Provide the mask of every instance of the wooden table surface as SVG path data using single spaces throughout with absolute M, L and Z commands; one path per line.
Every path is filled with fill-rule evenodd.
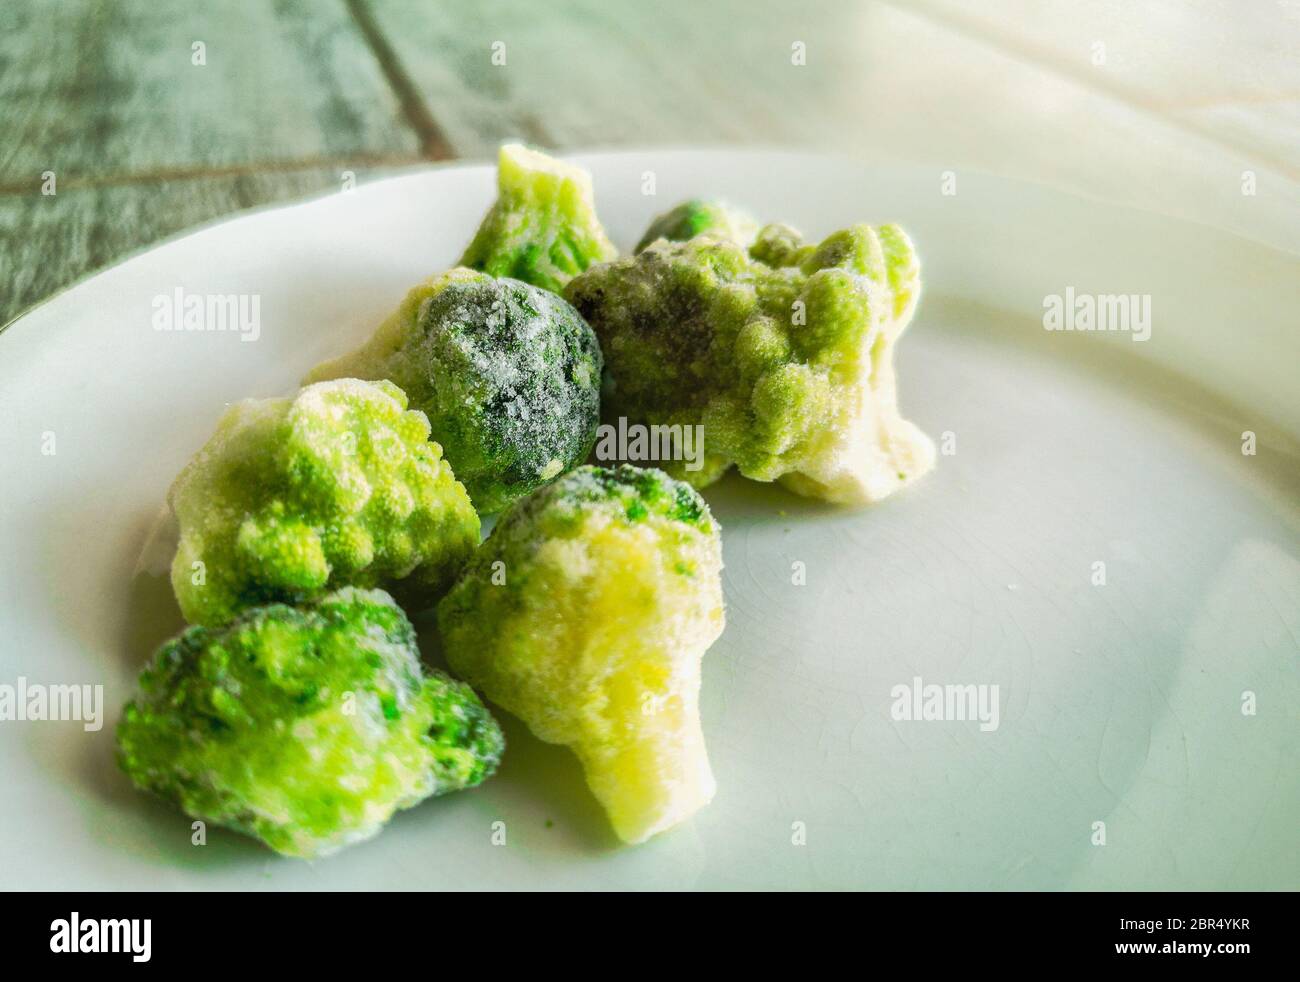
M 974 169 L 1020 177 L 1228 228 L 1287 249 L 1300 250 L 1300 5 L 1290 0 L 1184 0 L 1073 2 L 1058 0 L 836 2 L 551 0 L 486 0 L 448 4 L 425 0 L 226 0 L 5 0 L 0 15 L 0 324 L 94 270 L 166 237 L 238 210 L 311 195 L 444 159 L 487 159 L 508 138 L 555 150 L 610 146 L 789 145 L 920 164 L 941 172 Z

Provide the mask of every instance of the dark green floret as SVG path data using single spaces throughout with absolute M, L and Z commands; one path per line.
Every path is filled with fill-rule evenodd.
M 572 307 L 555 295 L 517 280 L 484 277 L 452 282 L 431 297 L 419 321 L 422 357 L 431 368 L 410 397 L 428 413 L 435 438 L 441 442 L 448 460 L 460 463 L 457 473 L 480 512 L 493 512 L 582 461 L 592 450 L 598 418 L 602 355 L 592 330 Z
M 592 450 L 598 425 L 602 355 L 593 331 L 571 305 L 552 292 L 518 281 L 457 267 L 413 289 L 400 306 L 360 350 L 314 368 L 309 380 L 348 378 L 390 379 L 406 391 L 411 406 L 428 416 L 431 432 L 479 513 L 494 513 L 582 462 Z

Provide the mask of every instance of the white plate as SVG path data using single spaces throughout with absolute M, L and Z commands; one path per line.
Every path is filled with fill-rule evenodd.
M 868 511 L 835 510 L 732 477 L 706 494 L 724 526 L 728 630 L 706 656 L 702 715 L 719 789 L 715 802 L 687 825 L 637 848 L 617 848 L 568 751 L 541 744 L 510 720 L 505 765 L 488 785 L 404 812 L 375 840 L 313 864 L 278 858 L 253 841 L 218 830 L 197 848 L 184 815 L 134 792 L 113 764 L 111 729 L 144 658 L 179 622 L 166 582 L 132 574 L 144 534 L 168 484 L 231 400 L 287 392 L 307 367 L 363 338 L 415 282 L 454 261 L 494 194 L 490 167 L 440 168 L 225 222 L 131 259 L 42 305 L 0 335 L 0 597 L 0 682 L 103 684 L 108 717 L 99 733 L 72 722 L 0 722 L 0 883 L 7 887 L 74 888 L 1206 888 L 1300 888 L 1300 741 L 1297 385 L 1300 260 L 1223 233 L 967 173 L 951 197 L 931 170 L 884 171 L 841 160 L 773 153 L 653 152 L 579 156 L 594 174 L 601 214 L 619 245 L 630 246 L 654 213 L 689 195 L 721 195 L 817 236 L 855 220 L 904 222 L 922 251 L 926 296 L 899 353 L 903 410 L 937 439 L 950 431 L 956 447 L 921 484 Z M 1151 295 L 1152 338 L 1044 331 L 1043 298 L 1066 291 Z M 180 288 L 189 293 L 260 295 L 261 338 L 154 331 L 153 299 Z M 1000 725 L 892 719 L 892 688 L 919 676 L 927 683 L 999 686 Z M 655 171 L 658 196 L 641 194 L 644 171 Z M 1241 453 L 1244 430 L 1256 432 L 1257 454 Z M 792 585 L 792 563 L 806 564 L 807 585 Z M 493 822 L 505 822 L 506 845 L 493 845 Z M 1092 584 L 1096 562 L 1105 562 L 1106 585 Z

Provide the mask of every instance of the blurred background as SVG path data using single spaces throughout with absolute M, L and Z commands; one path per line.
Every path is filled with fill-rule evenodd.
M 873 2 L 514 0 L 439 3 L 427 0 L 264 0 L 4 0 L 0 19 L 0 325 L 68 284 L 163 238 L 243 209 L 314 195 L 450 159 L 485 160 L 507 138 L 558 151 L 604 147 L 732 145 L 788 146 L 934 167 L 936 176 L 965 169 L 1003 174 L 1226 228 L 1270 244 L 1300 252 L 1300 3 L 1295 0 L 929 0 Z

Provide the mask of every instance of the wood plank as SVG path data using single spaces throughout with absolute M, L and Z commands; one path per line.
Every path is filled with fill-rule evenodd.
M 797 39 L 826 53 L 838 32 L 857 17 L 855 5 L 820 2 L 807 4 L 718 2 L 707 3 L 610 4 L 599 0 L 572 0 L 540 6 L 527 0 L 500 0 L 491 4 L 432 5 L 416 0 L 385 0 L 368 6 L 405 67 L 427 98 L 430 109 L 461 156 L 484 157 L 504 139 L 523 138 L 537 145 L 554 147 L 783 141 L 833 124 L 832 107 L 804 95 L 825 85 L 834 63 L 824 58 L 799 67 L 791 64 L 791 46 Z M 493 64 L 493 44 L 504 43 L 505 66 Z
M 0 185 L 11 192 L 32 190 L 44 170 L 54 170 L 63 184 L 109 183 L 118 175 L 142 175 L 267 162 L 311 162 L 358 155 L 412 159 L 420 147 L 370 48 L 341 2 L 198 4 L 185 0 L 62 0 L 56 3 L 0 3 Z M 192 65 L 192 44 L 204 43 L 206 64 Z
M 540 7 L 531 0 L 445 5 L 419 0 L 340 0 L 307 5 L 65 0 L 56 4 L 0 4 L 0 320 L 63 284 L 155 239 L 230 211 L 333 186 L 340 168 L 378 168 L 451 153 L 486 159 L 507 138 L 560 149 L 600 146 L 780 144 L 931 165 L 943 169 L 993 171 L 1225 227 L 1286 247 L 1300 249 L 1300 182 L 1295 180 L 1293 66 L 1283 55 L 1286 12 L 1255 11 L 1216 48 L 1221 0 L 1192 0 L 1184 15 L 1155 4 L 1132 25 L 1118 2 L 1060 28 L 1015 0 L 1020 17 L 990 14 L 965 0 L 870 3 L 675 0 L 651 5 L 564 0 Z M 1093 72 L 1060 70 L 1076 38 L 1096 33 L 1112 40 L 1106 85 L 1093 85 Z M 40 173 L 51 168 L 60 176 L 57 200 L 38 196 Z M 1160 10 L 1184 27 L 1177 43 L 1161 41 Z M 1241 195 L 1241 171 L 1258 171 L 1258 196 Z M 193 40 L 207 43 L 207 66 L 190 65 Z M 807 65 L 790 62 L 793 42 L 806 44 Z M 491 63 L 496 41 L 505 43 L 506 65 Z M 1199 65 L 1231 68 L 1197 75 Z
M 994 6 L 965 0 L 916 0 L 915 7 L 946 23 L 1043 66 L 1050 73 L 1073 77 L 1157 116 L 1178 121 L 1190 131 L 1252 156 L 1259 164 L 1300 179 L 1300 75 L 1295 64 L 1300 35 L 1300 7 L 1281 3 L 1245 5 L 1229 0 L 1149 0 L 1139 5 L 1123 0 L 1099 0 L 1085 5 L 1062 0 L 1006 0 Z
M 1294 37 L 1294 22 L 1283 9 L 1224 13 L 1221 0 L 1196 0 L 1185 18 L 1174 0 L 1145 7 L 1139 29 L 1123 28 L 1130 5 L 1115 1 L 1095 15 L 1077 15 L 1065 35 L 1029 0 L 1012 0 L 1013 17 L 968 0 L 886 0 L 870 3 L 666 0 L 655 4 L 611 4 L 595 0 L 562 0 L 543 6 L 524 0 L 468 5 L 430 5 L 417 0 L 365 0 L 459 154 L 484 159 L 501 140 L 520 137 L 545 147 L 776 144 L 933 168 L 937 195 L 942 171 L 979 170 L 1057 186 L 1081 194 L 1222 227 L 1286 249 L 1300 250 L 1300 188 L 1293 149 L 1297 134 L 1287 93 L 1296 78 L 1285 40 L 1256 45 L 1261 36 Z M 1241 123 L 1257 135 L 1210 119 L 1237 109 L 1165 105 L 1181 79 L 1205 97 L 1268 97 L 1267 122 Z M 1088 60 L 1093 29 L 1112 39 L 1110 66 L 1097 76 Z M 1195 81 L 1206 65 L 1230 57 L 1235 67 L 1228 83 Z M 1221 25 L 1249 16 L 1254 26 L 1235 28 L 1229 56 L 1215 50 Z M 1190 32 L 1175 57 L 1158 21 L 1162 15 Z M 1258 177 L 1255 196 L 1242 195 L 1242 174 L 1249 169 Z M 506 43 L 506 66 L 491 64 L 493 41 Z M 806 45 L 806 65 L 791 64 L 791 44 Z M 1070 70 L 1067 48 L 1076 41 L 1082 65 Z M 1200 112 L 1204 125 L 1187 125 Z
M 100 268 L 106 267 L 151 244 L 239 210 L 335 190 L 342 186 L 339 169 L 314 168 L 310 169 L 179 180 L 108 187 L 100 186 L 60 191 L 55 197 L 0 195 L 0 254 L 6 258 L 0 273 L 0 325 L 4 325 L 23 311 Z M 356 168 L 357 183 L 397 174 L 401 170 Z

